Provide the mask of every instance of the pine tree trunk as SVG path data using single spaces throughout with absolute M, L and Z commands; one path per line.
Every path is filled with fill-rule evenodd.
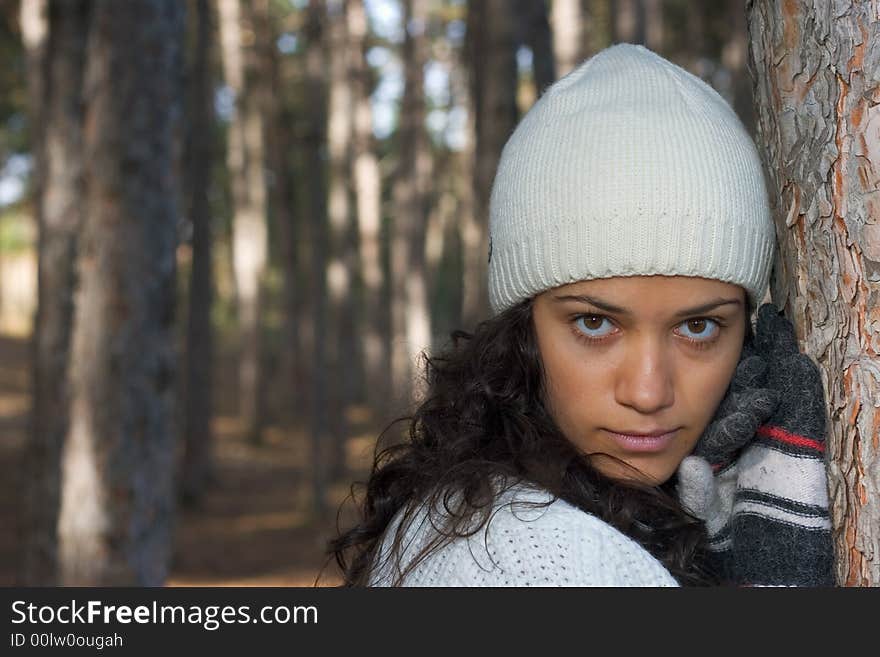
M 664 26 L 663 13 L 663 0 L 643 0 L 644 6 L 644 22 L 645 44 L 649 49 L 659 52 L 663 50 L 663 30 Z M 734 0 L 732 4 L 740 4 L 740 10 L 743 10 L 742 3 Z
M 253 3 L 243 3 L 239 0 L 220 0 L 220 29 L 224 70 L 227 83 L 235 93 L 235 112 L 229 127 L 227 161 L 231 181 L 234 210 L 233 229 L 233 269 L 235 273 L 240 340 L 239 383 L 239 415 L 250 442 L 259 442 L 263 423 L 260 382 L 263 378 L 261 358 L 262 345 L 261 330 L 262 283 L 267 263 L 268 243 L 264 143 L 264 123 L 262 115 L 264 96 L 258 65 L 259 58 L 253 36 L 245 44 L 242 29 L 253 35 Z
M 79 285 L 76 294 L 70 358 L 70 428 L 62 460 L 63 483 L 59 530 L 62 585 L 162 585 L 170 564 L 174 501 L 173 487 L 175 444 L 173 413 L 175 361 L 173 330 L 176 264 L 177 190 L 173 173 L 175 122 L 180 110 L 180 56 L 184 6 L 176 0 L 96 0 L 89 34 L 84 95 L 85 211 L 76 263 Z
M 880 469 L 880 358 L 880 228 L 876 222 L 880 208 L 874 195 L 880 178 L 872 163 L 880 160 L 880 144 L 876 137 L 880 108 L 880 76 L 875 45 L 880 37 L 880 25 L 870 3 L 849 3 L 838 9 L 817 11 L 814 4 L 805 0 L 749 2 L 750 61 L 756 80 L 757 142 L 765 159 L 780 248 L 771 285 L 772 299 L 794 323 L 803 350 L 820 365 L 830 406 L 828 445 L 830 501 L 836 540 L 837 581 L 842 585 L 880 586 L 880 491 L 876 474 Z
M 188 217 L 192 224 L 192 264 L 188 300 L 189 306 L 186 342 L 184 440 L 184 453 L 180 478 L 180 488 L 184 501 L 195 502 L 200 498 L 212 476 L 212 443 L 213 339 L 211 312 L 213 297 L 211 212 L 209 202 L 209 191 L 212 161 L 213 125 L 213 89 L 211 71 L 212 30 L 211 11 L 208 0 L 196 0 L 194 7 L 195 40 L 188 84 L 189 104 L 185 149 L 188 201 Z
M 57 527 L 60 504 L 61 454 L 69 429 L 68 386 L 66 378 L 69 362 L 74 289 L 76 284 L 74 265 L 79 231 L 83 220 L 82 85 L 91 1 L 49 6 L 49 33 L 43 65 L 46 83 L 42 89 L 42 128 L 37 141 L 40 200 L 37 204 L 39 235 L 39 304 L 35 320 L 33 344 L 33 401 L 29 441 L 25 454 L 25 497 L 22 583 L 37 585 L 57 584 L 58 571 L 57 552 L 58 548 Z
M 393 344 L 392 355 L 392 375 L 395 400 L 407 407 L 423 393 L 422 378 L 415 376 L 421 366 L 420 355 L 423 350 L 430 351 L 431 335 L 428 303 L 425 252 L 425 237 L 427 225 L 427 196 L 432 164 L 425 126 L 425 107 L 423 72 L 427 59 L 427 3 L 423 0 L 406 0 L 405 5 L 404 24 L 407 28 L 403 46 L 405 81 L 398 133 L 399 162 L 394 184 L 394 198 L 395 208 L 391 249 L 393 302 L 392 307 Z
M 308 208 L 308 230 L 302 238 L 308 247 L 310 276 L 309 295 L 309 309 L 312 317 L 310 393 L 310 420 L 312 475 L 312 505 L 315 514 L 324 514 L 326 507 L 327 461 L 325 445 L 329 436 L 327 349 L 329 345 L 326 336 L 328 319 L 326 271 L 329 253 L 326 198 L 326 176 L 322 151 L 326 142 L 326 91 L 324 81 L 327 63 L 324 48 L 326 14 L 322 0 L 310 0 L 306 12 L 304 32 L 306 42 L 305 65 L 305 93 L 308 100 L 304 143 L 306 204 Z
M 622 42 L 644 44 L 646 39 L 646 23 L 645 0 L 612 0 L 612 42 Z
M 706 15 L 706 4 L 698 3 L 692 10 L 687 13 L 687 49 L 689 56 L 689 61 L 686 68 L 703 79 L 707 78 L 708 46 L 708 19 Z
M 731 78 L 730 87 L 732 104 L 737 114 L 751 134 L 754 134 L 755 124 L 754 103 L 752 93 L 752 81 L 747 67 L 748 49 L 748 30 L 746 18 L 746 9 L 744 0 L 731 0 L 728 4 L 728 13 L 730 30 L 728 37 L 723 46 L 721 58 L 723 66 L 730 72 Z
M 267 106 L 267 157 L 272 177 L 271 196 L 280 247 L 283 278 L 284 339 L 281 345 L 281 365 L 283 385 L 287 402 L 281 410 L 287 425 L 307 415 L 307 407 L 304 401 L 307 385 L 305 354 L 309 352 L 301 347 L 301 328 L 308 318 L 303 308 L 302 280 L 306 279 L 300 268 L 299 245 L 300 223 L 290 154 L 295 152 L 290 127 L 295 121 L 285 112 L 282 91 L 290 86 L 274 45 L 278 37 L 277 30 L 271 28 L 266 50 L 271 87 L 277 94 Z
M 472 221 L 463 229 L 464 255 L 464 279 L 463 320 L 466 327 L 473 327 L 489 314 L 487 274 L 489 195 L 502 148 L 515 127 L 517 119 L 516 93 L 518 80 L 515 53 L 515 27 L 512 16 L 501 0 L 473 0 L 469 3 L 467 24 L 468 36 L 468 60 L 471 64 L 470 92 L 474 117 L 475 152 L 473 184 L 474 211 Z
M 22 487 L 24 492 L 23 529 L 20 581 L 23 585 L 54 585 L 57 577 L 57 521 L 59 508 L 60 456 L 68 425 L 65 375 L 68 364 L 72 300 L 74 286 L 73 259 L 81 216 L 81 181 L 82 163 L 81 144 L 82 116 L 80 100 L 88 17 L 88 3 L 82 2 L 50 7 L 51 17 L 43 13 L 45 3 L 35 0 L 23 0 L 21 7 L 21 26 L 27 54 L 29 97 L 29 115 L 35 164 L 34 212 L 38 229 L 38 303 L 32 343 L 32 404 L 28 441 L 25 448 Z M 51 22 L 51 37 L 48 31 L 46 21 Z
M 545 0 L 518 0 L 519 36 L 518 40 L 523 42 L 532 50 L 534 78 L 537 96 L 540 97 L 541 93 L 556 80 L 556 63 L 554 55 L 554 40 L 550 28 L 547 4 Z M 579 57 L 582 35 L 580 34 L 575 46 L 575 51 Z M 573 31 L 579 33 L 583 31 L 578 29 Z
M 42 198 L 41 187 L 45 172 L 45 156 L 43 144 L 44 120 L 44 106 L 46 102 L 46 64 L 45 53 L 48 34 L 48 8 L 46 0 L 21 0 L 19 7 L 19 23 L 24 50 L 27 85 L 27 108 L 30 142 L 34 165 L 32 178 L 32 201 L 37 225 L 40 221 Z
M 564 76 L 576 67 L 584 56 L 586 24 L 582 0 L 552 0 L 551 15 L 556 74 L 560 77 Z
M 355 341 L 357 323 L 352 293 L 354 273 L 354 251 L 351 236 L 353 221 L 351 202 L 353 193 L 350 182 L 352 135 L 352 91 L 349 84 L 349 57 L 347 0 L 332 0 L 328 5 L 329 80 L 327 141 L 329 161 L 328 198 L 329 242 L 330 249 L 327 273 L 329 304 L 328 342 L 332 348 L 328 351 L 328 365 L 334 385 L 328 389 L 328 402 L 335 412 L 330 415 L 331 427 L 330 477 L 345 476 L 345 439 L 348 433 L 347 411 L 354 401 L 357 364 Z
M 351 174 L 355 187 L 360 256 L 360 268 L 363 286 L 360 306 L 365 393 L 364 397 L 372 409 L 382 415 L 390 388 L 388 378 L 390 372 L 388 310 L 387 304 L 383 303 L 383 290 L 385 274 L 381 259 L 381 175 L 373 137 L 370 72 L 366 60 L 368 25 L 363 0 L 357 0 L 350 3 L 348 14 L 348 25 L 351 51 L 350 84 L 354 97 L 353 170 Z

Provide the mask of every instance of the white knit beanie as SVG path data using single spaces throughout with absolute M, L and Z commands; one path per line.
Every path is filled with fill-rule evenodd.
M 491 195 L 489 237 L 489 298 L 494 315 L 544 290 L 580 280 L 633 275 L 681 275 L 715 279 L 743 286 L 756 309 L 766 293 L 775 240 L 760 160 L 749 134 L 725 100 L 702 80 L 640 45 L 617 44 L 598 53 L 547 89 L 519 124 L 503 149 Z

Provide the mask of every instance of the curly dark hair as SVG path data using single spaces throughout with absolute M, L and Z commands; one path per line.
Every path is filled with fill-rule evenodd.
M 545 376 L 532 321 L 531 298 L 479 324 L 473 334 L 455 330 L 444 350 L 434 358 L 423 355 L 427 393 L 413 414 L 398 418 L 388 425 L 377 442 L 369 481 L 352 485 L 349 499 L 355 501 L 360 517 L 357 524 L 328 542 L 327 555 L 335 558 L 344 575 L 344 586 L 368 586 L 386 529 L 399 511 L 406 522 L 425 501 L 433 511 L 440 502 L 450 515 L 445 523 L 433 522 L 438 533 L 403 570 L 398 562 L 399 583 L 421 560 L 455 538 L 473 535 L 488 521 L 497 492 L 495 481 L 532 483 L 548 491 L 554 500 L 559 498 L 617 528 L 655 556 L 681 585 L 715 585 L 723 583 L 710 563 L 704 523 L 683 509 L 675 494 L 676 476 L 657 486 L 608 478 L 592 465 L 592 457 L 577 449 L 563 434 L 544 405 Z M 398 422 L 409 422 L 405 440 L 381 448 L 382 438 Z M 399 554 L 405 522 L 400 523 L 389 556 Z M 747 301 L 745 341 L 753 339 L 750 305 Z M 365 486 L 365 495 L 360 505 L 356 501 L 356 488 Z M 454 503 L 449 491 L 462 492 Z M 479 513 L 479 523 L 470 523 Z

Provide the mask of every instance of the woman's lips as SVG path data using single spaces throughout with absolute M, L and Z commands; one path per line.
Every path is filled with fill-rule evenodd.
M 677 433 L 678 429 L 672 431 L 658 436 L 638 436 L 622 434 L 607 430 L 606 431 L 617 444 L 626 451 L 635 452 L 657 452 L 666 449 L 670 444 Z

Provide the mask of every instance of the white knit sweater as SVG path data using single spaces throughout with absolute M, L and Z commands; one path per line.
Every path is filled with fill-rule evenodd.
M 553 498 L 548 492 L 519 483 L 496 497 L 490 522 L 472 536 L 455 539 L 420 562 L 399 585 L 412 587 L 435 586 L 554 586 L 673 587 L 678 583 L 658 560 L 633 540 L 608 524 L 560 499 L 547 506 L 534 507 L 530 502 L 546 502 Z M 404 553 L 400 563 L 405 566 L 436 533 L 422 505 L 408 526 L 401 547 Z M 399 571 L 385 561 L 403 513 L 398 513 L 386 532 L 370 582 L 372 586 L 391 586 Z

